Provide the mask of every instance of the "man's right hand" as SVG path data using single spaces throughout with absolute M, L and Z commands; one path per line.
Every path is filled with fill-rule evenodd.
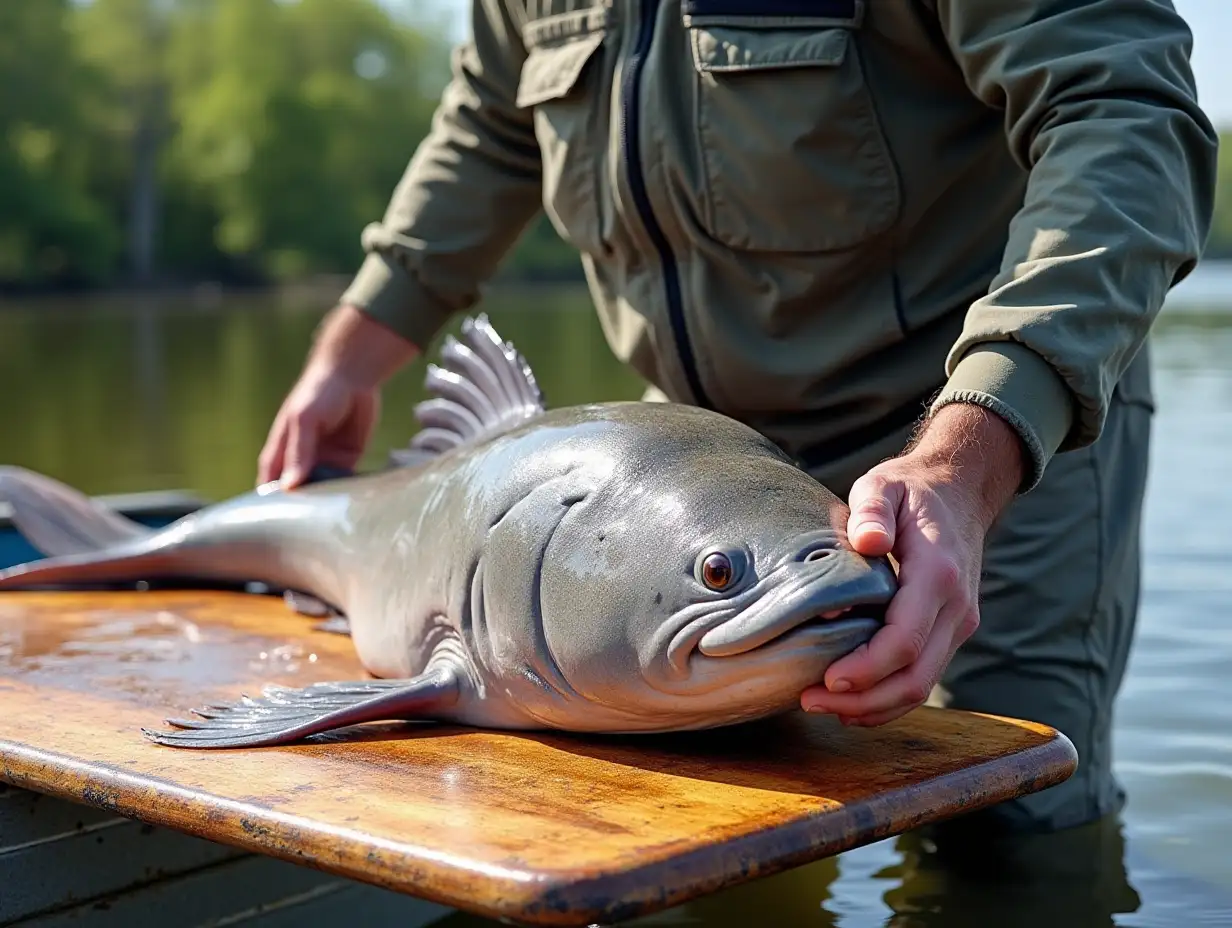
M 323 464 L 350 470 L 355 468 L 372 436 L 379 414 L 379 390 L 360 387 L 337 373 L 306 370 L 287 397 L 277 415 L 259 458 L 258 483 L 280 480 L 286 489 L 303 484 L 314 465 Z
M 353 470 L 362 457 L 379 418 L 380 387 L 389 377 L 418 354 L 418 348 L 353 307 L 341 306 L 327 317 L 302 373 L 277 414 L 259 458 L 258 484 L 279 480 L 287 490 L 302 484 L 317 464 Z

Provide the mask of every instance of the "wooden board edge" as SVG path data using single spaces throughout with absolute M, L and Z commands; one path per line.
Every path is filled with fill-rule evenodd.
M 484 916 L 537 925 L 572 926 L 621 921 L 671 908 L 698 897 L 793 868 L 892 836 L 1064 782 L 1077 769 L 1078 755 L 1073 743 L 1061 732 L 1047 728 L 1053 737 L 1044 743 L 944 775 L 931 782 L 931 787 L 955 799 L 943 814 L 920 810 L 909 787 L 885 793 L 866 803 L 805 817 L 789 825 L 753 832 L 717 846 L 697 849 L 672 859 L 611 873 L 562 869 L 550 872 L 511 871 L 506 875 L 485 874 L 482 878 L 489 888 L 483 901 L 463 892 L 469 876 L 461 871 L 456 881 L 419 885 L 399 875 L 421 873 L 420 862 L 380 847 L 381 868 L 375 869 L 303 850 L 301 821 L 275 812 L 255 823 L 238 814 L 222 827 L 193 827 L 186 801 L 177 799 L 178 786 L 144 775 L 145 792 L 161 783 L 165 788 L 161 803 L 143 804 L 133 798 L 134 786 L 106 788 L 83 762 L 19 745 L 9 747 L 10 754 L 27 754 L 30 767 L 42 766 L 58 775 L 42 778 L 15 770 L 7 759 L 0 768 L 0 778 L 18 787 L 55 796 L 184 833 Z M 126 778 L 122 770 L 113 771 L 118 781 Z
M 132 774 L 114 765 L 93 765 L 88 761 L 18 743 L 0 743 L 0 781 L 18 788 L 83 805 L 150 825 L 167 828 L 191 836 L 445 906 L 492 916 L 507 907 L 502 902 L 495 908 L 481 906 L 463 889 L 471 879 L 509 891 L 511 911 L 519 911 L 522 904 L 521 888 L 538 878 L 533 871 L 509 869 L 507 875 L 479 874 L 459 870 L 456 879 L 419 885 L 406 877 L 424 873 L 421 860 L 390 848 L 387 842 L 372 842 L 360 857 L 331 856 L 303 848 L 305 818 L 267 809 L 260 817 L 249 815 L 240 800 L 217 799 L 211 810 L 222 815 L 201 816 L 198 802 L 187 797 L 183 788 L 151 774 Z M 373 861 L 380 861 L 379 869 L 370 868 Z
M 655 862 L 634 870 L 586 878 L 559 873 L 523 909 L 500 912 L 501 916 L 530 924 L 564 926 L 613 923 L 647 915 L 753 880 L 763 878 L 927 825 L 989 807 L 1022 794 L 1039 791 L 1066 781 L 1077 770 L 1078 754 L 1070 738 L 1055 729 L 1039 726 L 1052 734 L 1051 740 L 1009 755 L 959 770 L 931 781 L 932 788 L 965 798 L 957 810 L 944 814 L 921 812 L 909 798 L 911 787 L 886 793 L 858 807 L 846 807 L 802 819 L 790 825 L 751 833 L 716 848 L 698 849 L 664 863 Z M 712 873 L 716 851 L 727 857 L 719 876 L 702 876 L 702 859 Z M 675 891 L 646 893 L 646 886 L 663 886 L 668 875 Z M 989 774 L 1013 761 L 1010 772 Z M 602 899 L 622 901 L 604 904 Z

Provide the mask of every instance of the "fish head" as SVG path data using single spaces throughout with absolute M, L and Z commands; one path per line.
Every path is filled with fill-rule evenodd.
M 737 433 L 738 441 L 674 445 L 616 471 L 603 487 L 570 512 L 543 563 L 539 587 L 545 643 L 560 673 L 577 695 L 592 706 L 628 718 L 630 730 L 675 730 L 713 726 L 757 718 L 797 705 L 801 691 L 820 681 L 829 665 L 869 640 L 884 623 L 885 609 L 898 588 L 896 575 L 887 559 L 865 557 L 851 548 L 845 530 L 849 510 L 841 500 L 759 437 Z

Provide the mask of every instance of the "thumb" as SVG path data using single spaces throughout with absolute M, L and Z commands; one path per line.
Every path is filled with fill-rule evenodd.
M 307 479 L 314 462 L 316 434 L 311 425 L 298 418 L 292 418 L 288 426 L 288 436 L 286 450 L 286 464 L 281 478 L 284 489 L 291 489 L 301 484 Z
M 849 541 L 858 553 L 871 557 L 885 556 L 892 550 L 895 543 L 897 515 L 904 492 L 902 482 L 871 474 L 861 478 L 853 485 L 849 499 L 851 514 L 849 518 L 847 530 Z

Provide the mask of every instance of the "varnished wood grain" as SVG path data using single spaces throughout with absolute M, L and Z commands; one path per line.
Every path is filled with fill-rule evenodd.
M 340 732 L 296 746 L 235 751 L 192 751 L 151 745 L 138 730 L 215 698 L 228 699 L 272 681 L 290 685 L 363 676 L 347 638 L 311 631 L 311 620 L 290 613 L 278 599 L 220 593 L 0 594 L 0 777 L 11 783 L 479 913 L 539 924 L 586 924 L 644 913 L 1062 781 L 1076 766 L 1069 740 L 1041 725 L 928 708 L 879 729 L 845 729 L 828 719 L 793 715 L 761 724 L 690 735 L 612 738 L 493 733 L 429 725 L 385 725 Z

